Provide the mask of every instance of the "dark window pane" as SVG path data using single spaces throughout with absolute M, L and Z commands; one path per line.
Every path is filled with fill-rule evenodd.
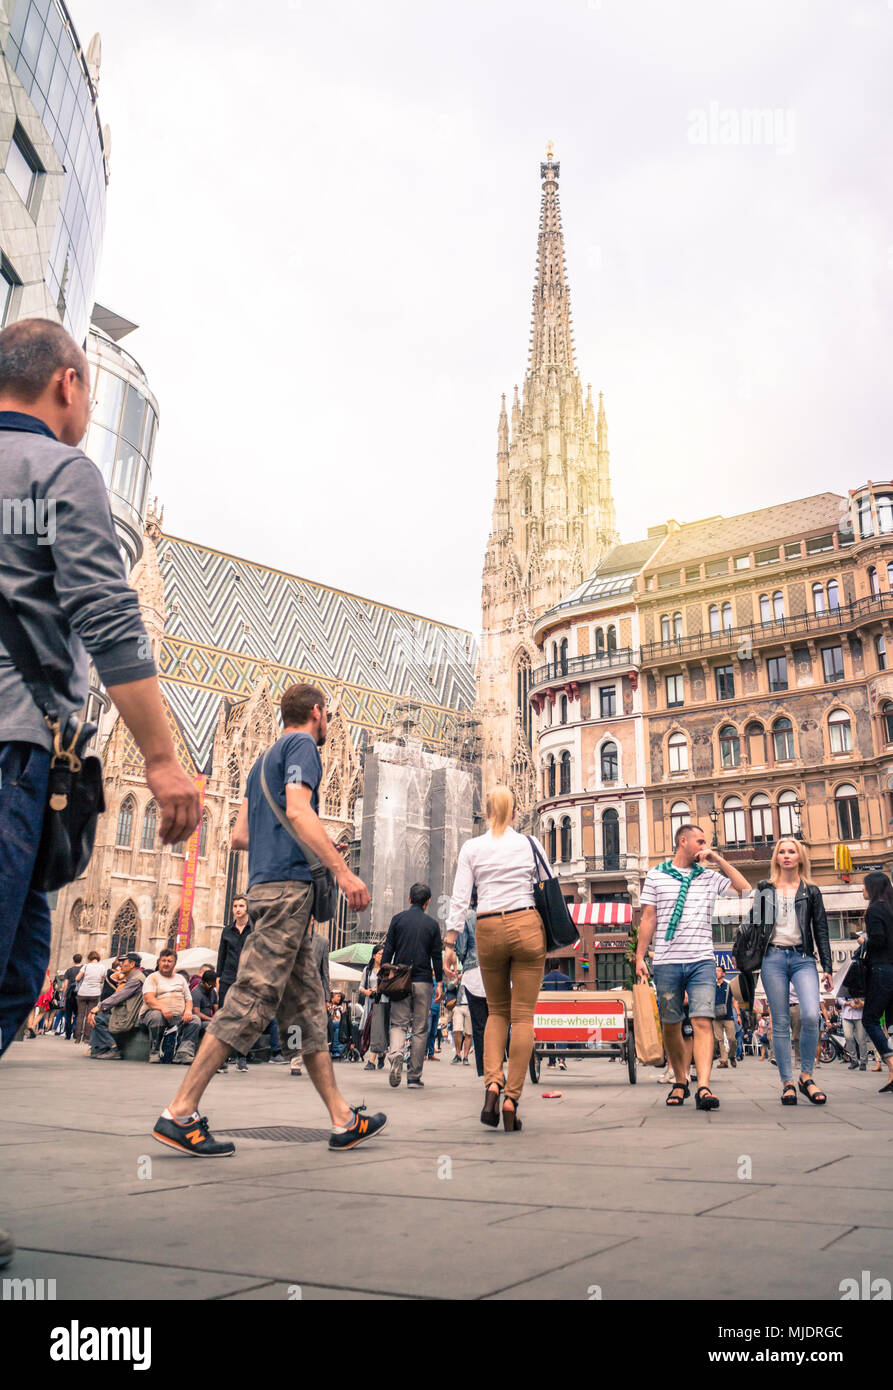
M 144 418 L 146 403 L 145 398 L 132 386 L 128 386 L 121 428 L 121 432 L 125 439 L 138 450 L 141 444 Z

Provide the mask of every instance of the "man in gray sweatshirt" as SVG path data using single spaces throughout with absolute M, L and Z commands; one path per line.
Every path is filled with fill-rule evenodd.
M 10 610 L 20 620 L 53 697 L 63 729 L 68 715 L 83 706 L 88 690 L 88 654 L 144 757 L 147 783 L 161 809 L 161 841 L 173 844 L 188 838 L 200 818 L 197 790 L 177 761 L 136 593 L 128 585 L 101 473 L 78 446 L 86 430 L 92 406 L 87 356 L 60 326 L 47 320 L 29 319 L 0 331 L 0 605 L 8 633 Z M 12 659 L 0 629 L 0 1056 L 5 1051 L 38 995 L 50 955 L 50 917 L 45 895 L 30 887 L 44 817 L 52 740 L 48 725 Z M 0 1231 L 0 1267 L 11 1258 L 12 1241 Z

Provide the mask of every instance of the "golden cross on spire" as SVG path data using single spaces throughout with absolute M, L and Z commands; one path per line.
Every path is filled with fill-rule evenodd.
M 547 144 L 546 158 L 548 162 L 553 162 L 554 158 L 554 142 L 550 139 Z

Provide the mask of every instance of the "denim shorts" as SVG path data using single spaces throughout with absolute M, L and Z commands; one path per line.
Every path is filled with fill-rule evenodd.
M 702 1017 L 713 1019 L 715 1014 L 716 970 L 715 961 L 711 959 L 689 962 L 654 964 L 653 972 L 661 1022 L 667 1024 L 677 1024 L 683 1021 L 683 998 L 686 990 L 689 998 L 688 1014 L 691 1018 Z

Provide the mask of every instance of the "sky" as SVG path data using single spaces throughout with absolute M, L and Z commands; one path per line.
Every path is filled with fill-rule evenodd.
M 479 632 L 481 571 L 494 497 L 499 396 L 524 380 L 545 146 L 554 140 L 581 380 L 605 395 L 617 522 L 623 541 L 642 537 L 650 524 L 740 512 L 891 476 L 893 310 L 892 0 L 450 0 L 260 0 L 251 7 L 237 0 L 68 0 L 82 43 L 102 32 L 100 116 L 113 130 L 106 235 L 95 298 L 141 325 L 123 344 L 142 362 L 161 408 L 152 490 L 163 506 L 165 531 Z

